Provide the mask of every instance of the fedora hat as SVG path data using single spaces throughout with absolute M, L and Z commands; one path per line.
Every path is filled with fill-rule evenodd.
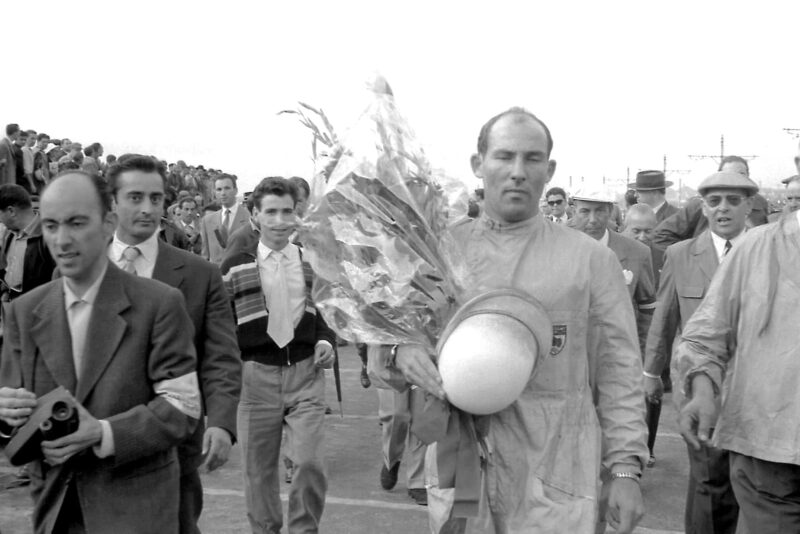
M 437 347 L 438 367 L 442 380 L 442 386 L 450 403 L 465 412 L 480 415 L 495 413 L 509 406 L 519 397 L 535 371 L 539 360 L 550 352 L 553 339 L 552 323 L 542 305 L 530 295 L 514 289 L 500 289 L 483 293 L 464 304 L 454 315 L 444 330 Z
M 673 185 L 673 182 L 665 180 L 665 175 L 662 171 L 656 170 L 645 170 L 637 173 L 635 183 L 629 184 L 629 188 L 641 191 L 655 190 L 669 187 Z

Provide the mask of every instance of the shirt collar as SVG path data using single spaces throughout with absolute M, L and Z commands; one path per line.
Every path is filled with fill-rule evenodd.
M 23 230 L 18 233 L 15 233 L 17 239 L 24 239 L 30 237 L 39 221 L 39 215 L 40 214 L 36 213 L 33 218 L 30 222 Z
M 604 233 L 602 237 L 598 240 L 602 245 L 607 247 L 608 246 L 609 238 L 609 230 L 606 228 Z
M 729 239 L 724 238 L 719 236 L 712 231 L 711 232 L 712 241 L 714 245 L 718 258 L 723 257 L 724 253 L 725 244 L 726 240 L 731 242 L 731 249 L 735 247 L 739 241 L 743 239 L 746 232 L 746 228 L 738 235 L 733 238 Z
M 285 255 L 288 259 L 293 260 L 299 258 L 299 252 L 296 245 L 290 242 L 282 249 L 278 251 L 272 249 L 259 240 L 257 248 L 257 256 L 259 261 L 265 261 L 273 252 L 280 252 Z
M 492 231 L 503 233 L 527 233 L 537 228 L 541 227 L 544 223 L 544 217 L 540 211 L 532 217 L 519 222 L 511 223 L 503 222 L 493 219 L 484 211 L 480 216 L 478 220 L 484 227 Z
M 656 212 L 657 212 L 666 204 L 666 200 L 665 200 L 653 207 L 653 211 Z
M 796 217 L 798 221 L 798 224 L 800 224 L 800 210 L 798 210 L 794 213 L 796 213 Z
M 156 231 L 146 240 L 136 245 L 130 245 L 123 242 L 118 238 L 116 231 L 112 243 L 112 260 L 118 263 L 122 261 L 123 253 L 129 246 L 134 246 L 139 250 L 140 254 L 145 261 L 149 263 L 154 263 L 156 259 L 158 250 L 158 231 Z
M 107 261 L 105 267 L 96 280 L 87 290 L 81 298 L 77 296 L 68 285 L 66 276 L 63 279 L 63 284 L 65 299 L 65 309 L 69 310 L 72 305 L 77 302 L 83 301 L 90 305 L 93 305 L 99 291 L 99 288 L 106 274 L 108 267 Z

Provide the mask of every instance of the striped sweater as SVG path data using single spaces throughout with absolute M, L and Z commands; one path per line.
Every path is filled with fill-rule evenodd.
M 311 299 L 311 289 L 313 281 L 313 273 L 309 264 L 301 259 L 306 286 L 306 305 L 305 312 L 294 332 L 294 337 L 286 347 L 279 348 L 267 333 L 269 315 L 261 285 L 255 247 L 250 250 L 228 250 L 221 266 L 224 284 L 233 303 L 237 327 L 237 334 L 243 361 L 252 360 L 269 365 L 289 365 L 313 356 L 315 346 L 318 341 L 325 340 L 335 344 L 335 334 L 327 325 Z

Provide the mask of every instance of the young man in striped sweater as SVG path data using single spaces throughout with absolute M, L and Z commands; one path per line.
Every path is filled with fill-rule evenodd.
M 291 454 L 295 469 L 289 496 L 288 521 L 289 532 L 318 532 L 327 486 L 321 459 L 325 412 L 325 379 L 323 369 L 332 366 L 334 334 L 317 310 L 310 296 L 312 277 L 310 265 L 303 261 L 301 249 L 290 241 L 297 223 L 295 208 L 297 197 L 297 187 L 284 178 L 271 178 L 261 182 L 253 193 L 254 215 L 260 226 L 260 239 L 252 246 L 229 249 L 221 266 L 224 282 L 233 301 L 238 329 L 238 340 L 243 362 L 243 382 L 238 414 L 238 428 L 243 454 L 248 517 L 254 533 L 279 533 L 283 524 L 278 469 L 283 424 L 286 423 L 292 446 Z

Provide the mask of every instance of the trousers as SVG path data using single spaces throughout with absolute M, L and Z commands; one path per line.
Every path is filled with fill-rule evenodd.
M 407 479 L 407 485 L 409 489 L 425 487 L 424 467 L 426 446 L 410 431 L 411 415 L 410 407 L 412 395 L 418 394 L 417 389 L 409 389 L 402 393 L 391 390 L 376 388 L 378 392 L 379 404 L 378 412 L 382 428 L 382 449 L 384 463 L 388 469 L 402 460 L 404 452 L 407 448 L 409 455 L 409 461 L 406 467 Z
M 800 466 L 791 464 L 783 464 L 771 462 L 752 457 L 730 452 L 730 471 L 731 483 L 740 508 L 740 519 L 749 533 L 772 534 L 800 532 Z
M 283 525 L 280 494 L 279 457 L 284 421 L 292 446 L 292 459 L 296 467 L 289 493 L 287 525 L 289 533 L 317 533 L 324 507 L 327 484 L 321 457 L 324 434 L 325 407 L 324 396 L 325 386 L 324 371 L 314 365 L 313 357 L 289 366 L 266 365 L 250 361 L 243 362 L 242 388 L 237 417 L 238 434 L 242 447 L 245 490 L 248 518 L 254 534 L 279 534 Z

